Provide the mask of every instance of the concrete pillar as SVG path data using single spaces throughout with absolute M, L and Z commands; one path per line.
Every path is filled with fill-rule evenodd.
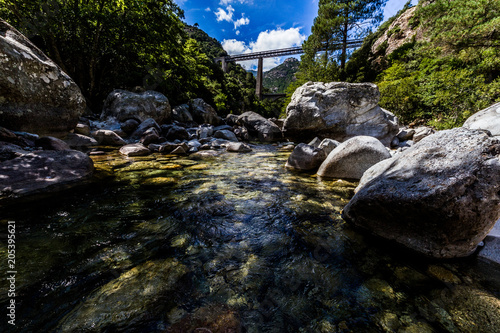
M 263 94 L 263 58 L 261 57 L 259 58 L 258 59 L 258 68 L 257 75 L 256 90 L 256 94 L 259 100 L 262 100 Z
M 222 58 L 222 68 L 225 74 L 226 73 L 228 72 L 228 64 L 225 59 L 226 58 Z

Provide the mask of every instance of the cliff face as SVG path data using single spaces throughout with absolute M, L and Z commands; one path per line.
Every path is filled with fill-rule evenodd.
M 296 80 L 295 74 L 298 72 L 300 62 L 295 58 L 288 58 L 280 65 L 264 73 L 263 82 L 264 87 L 268 88 L 274 93 L 284 93 L 286 89 L 290 84 L 292 82 Z

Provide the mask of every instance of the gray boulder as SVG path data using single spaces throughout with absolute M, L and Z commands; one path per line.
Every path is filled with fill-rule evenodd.
M 487 130 L 494 136 L 500 136 L 500 103 L 497 103 L 483 110 L 476 113 L 467 119 L 464 124 L 463 127 L 471 129 L 478 129 Z
M 134 119 L 129 119 L 124 122 L 120 124 L 120 129 L 125 133 L 129 135 L 133 133 L 138 127 L 140 124 L 140 122 Z
M 90 136 L 91 134 L 90 126 L 87 124 L 82 123 L 78 123 L 75 128 L 74 131 L 74 133 L 86 136 Z
M 190 110 L 194 121 L 199 124 L 205 124 L 218 125 L 223 121 L 217 114 L 214 108 L 207 103 L 203 99 L 199 98 L 198 99 L 194 99 L 189 102 L 190 106 Z
M 412 141 L 415 143 L 419 142 L 420 141 L 424 138 L 435 133 L 436 132 L 433 128 L 424 126 L 419 127 L 415 128 L 415 133 L 414 133 Z
M 287 106 L 287 117 L 284 124 L 284 132 L 287 137 L 298 138 L 311 138 L 315 136 L 326 137 L 341 141 L 360 135 L 376 137 L 385 145 L 388 146 L 393 138 L 398 132 L 398 121 L 394 115 L 378 106 L 380 95 L 378 88 L 375 84 L 367 83 L 357 83 L 333 82 L 329 83 L 313 82 L 308 82 L 296 90 L 292 97 L 291 103 Z
M 59 191 L 77 185 L 90 178 L 94 170 L 92 160 L 85 154 L 81 152 L 72 150 L 56 151 L 39 151 L 23 154 L 15 158 L 4 161 L 0 163 L 0 199 L 11 199 L 29 195 Z
M 243 153 L 250 152 L 252 151 L 251 147 L 244 143 L 238 142 L 231 142 L 227 144 L 226 148 L 228 152 L 232 152 Z
M 101 116 L 101 120 L 105 120 L 111 118 L 115 119 L 120 122 L 123 122 L 129 119 L 134 119 L 140 122 L 142 122 L 149 118 L 153 118 L 156 122 L 161 123 L 169 121 L 171 117 L 171 108 L 168 99 L 161 93 L 153 91 L 148 91 L 141 93 L 135 93 L 124 90 L 115 90 L 109 94 L 105 102 Z
M 86 105 L 85 100 L 80 90 L 73 80 L 65 73 L 50 59 L 17 30 L 4 21 L 0 19 L 0 124 L 12 130 L 29 132 L 62 137 L 76 126 L 80 116 L 84 113 Z
M 254 137 L 263 142 L 272 142 L 281 140 L 283 136 L 282 132 L 278 126 L 269 120 L 254 112 L 250 111 L 244 113 L 238 117 L 238 123 L 243 126 L 247 129 L 249 134 Z
M 235 134 L 231 131 L 227 130 L 219 130 L 215 132 L 214 136 L 215 138 L 219 138 L 235 142 L 239 141 Z
M 94 138 L 84 135 L 73 133 L 69 133 L 66 138 L 65 141 L 71 148 L 76 149 L 89 148 L 87 147 L 98 145 L 98 142 Z
M 131 157 L 136 156 L 146 156 L 150 154 L 151 152 L 149 149 L 142 144 L 140 143 L 136 143 L 138 144 L 129 144 L 124 146 L 120 148 L 119 152 L 124 155 L 127 156 Z
M 318 147 L 318 148 L 323 150 L 327 157 L 330 153 L 330 152 L 340 145 L 340 142 L 330 139 L 327 138 L 322 141 L 321 142 Z
M 144 135 L 148 129 L 153 128 L 159 133 L 161 132 L 161 128 L 155 120 L 151 118 L 149 118 L 142 122 L 137 128 L 131 135 L 130 138 L 134 140 L 137 140 L 144 136 Z
M 364 173 L 355 195 L 343 211 L 345 219 L 380 236 L 400 243 L 412 249 L 432 257 L 445 258 L 462 257 L 471 254 L 488 233 L 500 216 L 500 199 L 498 194 L 500 190 L 500 141 L 481 131 L 457 128 L 452 130 L 442 131 L 427 137 L 405 151 L 375 165 Z
M 191 123 L 194 121 L 192 116 L 189 110 L 189 105 L 187 104 L 182 104 L 182 105 L 175 107 L 172 111 L 172 120 L 177 121 L 181 123 Z
M 93 135 L 97 142 L 102 145 L 117 146 L 121 146 L 126 145 L 126 142 L 117 134 L 113 131 L 109 130 L 99 130 L 95 132 L 94 131 Z
M 374 165 L 383 160 L 390 158 L 391 154 L 379 140 L 373 137 L 367 136 L 358 136 L 348 140 L 341 144 L 332 151 L 321 165 L 317 174 L 323 177 L 350 179 L 360 179 L 365 171 Z
M 288 158 L 286 165 L 287 168 L 292 168 L 294 169 L 307 171 L 312 170 L 316 170 L 323 162 L 326 159 L 327 155 L 323 149 L 317 148 L 311 145 L 300 143 L 295 148 Z
M 40 147 L 44 149 L 45 150 L 53 150 L 58 151 L 69 150 L 71 149 L 69 145 L 67 143 L 60 139 L 54 137 L 48 136 L 44 137 L 42 137 L 38 139 L 34 142 L 36 147 Z

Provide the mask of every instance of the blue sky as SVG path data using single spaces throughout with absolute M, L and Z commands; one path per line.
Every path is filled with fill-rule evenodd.
M 236 54 L 261 51 L 296 46 L 300 46 L 310 33 L 312 25 L 318 9 L 318 0 L 175 0 L 185 12 L 185 21 L 193 26 L 197 22 L 200 28 L 221 42 L 229 54 Z M 394 15 L 403 7 L 407 0 L 389 0 L 386 5 L 385 12 L 385 19 Z M 280 64 L 285 58 L 274 58 L 264 60 L 264 69 L 267 70 Z M 250 61 L 241 64 L 248 69 L 255 68 L 255 62 Z M 414 4 L 418 0 L 413 0 Z

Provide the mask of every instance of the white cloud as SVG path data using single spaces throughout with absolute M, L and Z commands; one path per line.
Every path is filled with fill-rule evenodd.
M 234 28 L 237 29 L 241 26 L 248 25 L 250 22 L 249 18 L 244 17 L 244 14 L 242 14 L 242 17 L 234 22 Z
M 228 5 L 236 2 L 242 4 L 248 3 L 246 4 L 253 4 L 253 0 L 220 0 L 219 4 L 222 5 Z
M 233 22 L 233 17 L 234 9 L 232 6 L 228 6 L 225 10 L 221 8 L 218 8 L 216 12 L 214 12 L 216 16 L 216 20 L 219 22 L 223 21 L 232 22 Z
M 210 6 L 209 8 L 208 6 L 205 10 L 206 12 L 210 12 L 211 10 Z
M 245 42 L 236 40 L 237 39 L 224 40 L 222 44 L 223 48 L 231 55 L 256 52 L 300 46 L 306 38 L 306 36 L 300 33 L 300 28 L 292 28 L 285 30 L 280 28 L 273 30 L 268 30 L 260 33 L 256 41 L 246 44 Z M 282 60 L 279 58 L 268 58 L 264 60 L 264 70 L 266 71 L 279 65 Z M 246 69 L 255 69 L 257 65 L 256 59 L 251 61 L 241 62 L 242 66 Z
M 236 35 L 240 35 L 240 31 L 238 30 L 234 33 L 236 33 Z

